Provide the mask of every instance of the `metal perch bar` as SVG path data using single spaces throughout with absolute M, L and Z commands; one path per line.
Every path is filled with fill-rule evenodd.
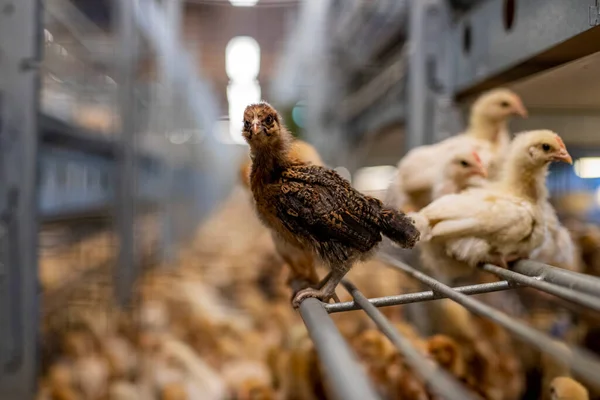
M 331 381 L 333 389 L 337 398 L 347 400 L 363 400 L 380 399 L 362 370 L 358 362 L 333 322 L 323 307 L 322 303 L 316 299 L 310 298 L 303 301 L 300 306 L 300 313 L 318 353 L 327 375 Z
M 418 302 L 429 301 L 445 298 L 447 296 L 431 291 L 426 291 L 368 299 L 371 304 L 376 307 L 383 307 L 407 304 Z M 507 290 L 520 286 L 517 284 L 506 281 L 455 287 L 453 289 L 460 293 L 468 295 L 473 295 Z M 348 311 L 360 310 L 363 308 L 354 301 L 330 304 L 325 304 L 325 309 L 329 314 Z
M 567 270 L 545 264 L 531 260 L 523 260 L 516 263 L 510 268 L 515 272 L 532 277 L 535 276 L 546 282 L 555 284 L 566 287 L 573 290 L 585 292 L 593 295 L 600 296 L 600 279 L 596 277 Z
M 513 281 L 540 290 L 580 305 L 585 306 L 596 311 L 600 311 L 600 298 L 586 294 L 577 292 L 563 287 L 546 282 L 502 268 L 490 264 L 486 264 L 481 268 L 484 270 L 507 280 Z
M 354 299 L 364 310 L 386 336 L 398 349 L 406 359 L 408 363 L 436 394 L 450 400 L 466 400 L 476 398 L 450 375 L 431 361 L 427 359 L 411 344 L 409 340 L 402 336 L 378 309 L 351 283 L 343 280 L 343 284 Z
M 567 365 L 590 386 L 600 389 L 600 375 L 596 372 L 600 370 L 600 360 L 589 352 L 582 349 L 559 345 L 550 337 L 536 330 L 481 302 L 454 290 L 450 287 L 387 255 L 380 256 L 391 266 L 408 274 L 412 277 L 431 287 L 434 291 L 442 293 L 452 300 L 460 304 L 472 312 L 492 320 L 510 331 L 522 340 L 531 344 Z

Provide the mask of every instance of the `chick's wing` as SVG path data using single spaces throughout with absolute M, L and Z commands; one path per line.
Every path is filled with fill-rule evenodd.
M 292 233 L 321 242 L 335 241 L 350 245 L 362 251 L 367 251 L 382 238 L 376 224 L 378 217 L 373 207 L 381 206 L 379 200 L 364 196 L 352 188 L 350 184 L 333 171 L 317 166 L 292 166 L 282 173 L 281 185 L 276 207 L 279 218 Z
M 534 216 L 531 205 L 517 198 L 485 189 L 472 189 L 461 193 L 444 196 L 432 203 L 420 212 L 427 217 L 432 228 L 431 233 L 432 237 L 484 236 L 501 234 L 522 237 L 527 236 L 533 228 Z

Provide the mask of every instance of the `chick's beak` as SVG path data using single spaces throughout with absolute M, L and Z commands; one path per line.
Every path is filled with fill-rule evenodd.
M 262 125 L 258 122 L 253 122 L 252 125 L 252 134 L 255 135 L 261 131 L 262 129 Z
M 523 118 L 527 118 L 528 116 L 528 112 L 524 105 L 520 102 L 519 102 L 515 105 L 514 110 L 515 114 L 516 114 L 522 117 Z
M 483 165 L 479 165 L 476 170 L 476 174 L 482 176 L 483 178 L 487 178 L 488 175 L 487 170 Z
M 572 157 L 570 155 L 567 151 L 566 149 L 561 149 L 553 158 L 555 161 L 564 162 L 572 165 L 573 163 Z

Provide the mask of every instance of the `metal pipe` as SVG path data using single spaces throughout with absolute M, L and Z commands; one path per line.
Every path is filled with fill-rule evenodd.
M 529 276 L 535 276 L 540 278 L 544 281 L 566 287 L 570 289 L 585 292 L 593 295 L 600 296 L 600 279 L 596 277 L 559 268 L 531 260 L 523 260 L 516 263 L 511 269 L 516 272 Z
M 365 375 L 357 359 L 353 354 L 320 302 L 316 299 L 308 298 L 301 303 L 300 312 L 311 338 L 314 343 L 320 359 L 324 366 L 325 372 L 331 381 L 333 390 L 336 397 L 341 400 L 362 400 L 379 399 L 371 384 Z
M 115 29 L 118 35 L 119 45 L 117 72 L 119 77 L 120 113 L 122 128 L 117 146 L 117 169 L 115 169 L 117 186 L 116 209 L 119 239 L 120 243 L 118 262 L 114 278 L 118 301 L 123 306 L 128 305 L 132 299 L 133 284 L 138 274 L 136 258 L 134 234 L 135 212 L 135 131 L 136 127 L 135 114 L 135 98 L 134 87 L 135 61 L 137 57 L 137 38 L 135 25 L 133 3 L 128 1 L 113 0 L 113 8 L 117 14 Z
M 407 304 L 418 302 L 422 302 L 446 298 L 446 296 L 430 290 L 420 292 L 376 298 L 367 299 L 374 307 L 384 307 Z M 519 285 L 506 281 L 456 287 L 452 288 L 461 294 L 471 295 L 487 293 L 511 289 L 519 286 Z M 339 303 L 325 304 L 325 309 L 329 314 L 341 312 L 358 310 L 363 309 L 354 301 Z
M 427 383 L 429 388 L 439 396 L 451 400 L 464 400 L 475 399 L 475 397 L 444 370 L 434 363 L 424 357 L 410 342 L 407 338 L 403 337 L 377 308 L 351 283 L 343 280 L 343 284 L 355 300 L 386 336 L 398 349 L 405 358 L 408 363 Z
M 429 276 L 383 253 L 381 256 L 390 266 L 400 270 L 429 286 L 435 291 L 444 294 L 450 299 L 460 304 L 472 312 L 492 320 L 510 331 L 524 341 L 529 343 L 558 360 L 564 363 L 587 383 L 595 388 L 600 389 L 600 375 L 596 372 L 600 370 L 600 358 L 583 349 L 558 344 L 550 337 L 538 331 L 479 301 L 458 292 Z
M 482 269 L 504 279 L 525 285 L 554 295 L 577 304 L 582 305 L 597 311 L 600 311 L 600 298 L 588 295 L 584 293 L 579 293 L 569 289 L 549 283 L 524 275 L 490 264 L 485 264 Z

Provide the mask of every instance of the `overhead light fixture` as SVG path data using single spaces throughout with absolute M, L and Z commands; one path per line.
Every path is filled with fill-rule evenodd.
M 250 7 L 255 6 L 258 2 L 260 0 L 229 0 L 232 5 L 238 7 Z
M 231 81 L 248 81 L 256 79 L 260 70 L 260 57 L 261 59 L 260 47 L 256 40 L 249 36 L 239 36 L 231 39 L 228 43 L 225 50 L 226 54 L 226 72 Z
M 574 166 L 575 172 L 578 177 L 586 179 L 595 178 L 600 178 L 600 157 L 585 157 L 575 160 Z

